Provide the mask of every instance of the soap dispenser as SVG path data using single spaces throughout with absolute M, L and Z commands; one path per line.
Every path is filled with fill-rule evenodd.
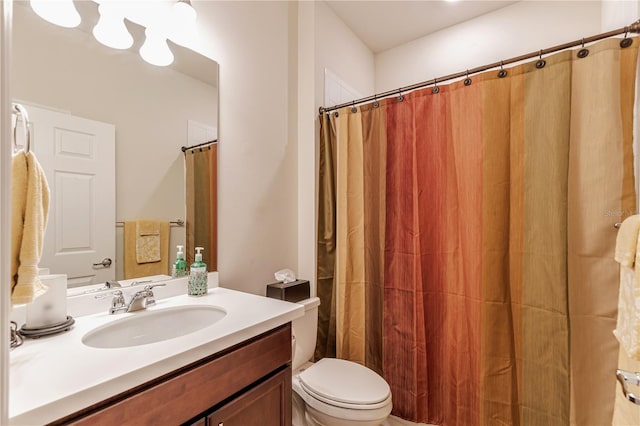
M 195 296 L 203 295 L 207 293 L 207 283 L 208 273 L 206 264 L 202 260 L 202 247 L 196 247 L 195 262 L 191 264 L 188 282 L 188 295 Z
M 172 277 L 177 278 L 186 276 L 187 272 L 187 264 L 183 254 L 183 245 L 177 245 L 177 252 L 176 259 L 172 267 Z

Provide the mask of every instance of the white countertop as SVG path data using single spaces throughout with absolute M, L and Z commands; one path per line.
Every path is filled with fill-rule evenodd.
M 173 306 L 210 304 L 221 307 L 228 313 L 224 318 L 210 326 L 187 335 L 151 344 L 122 348 L 99 349 L 86 346 L 80 341 L 83 335 L 98 326 L 133 315 L 144 315 L 146 311 L 110 315 L 105 311 L 91 315 L 76 317 L 74 327 L 69 331 L 58 335 L 31 340 L 26 338 L 23 345 L 11 351 L 10 362 L 10 425 L 39 425 L 53 421 L 162 375 L 263 333 L 302 316 L 304 312 L 304 306 L 218 287 L 210 289 L 207 295 L 199 297 L 181 295 L 159 300 L 155 306 L 149 307 L 147 312 Z

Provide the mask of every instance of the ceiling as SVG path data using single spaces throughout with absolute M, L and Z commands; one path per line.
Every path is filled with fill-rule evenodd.
M 512 4 L 517 1 L 489 1 L 479 0 L 445 1 L 428 0 L 416 1 L 327 1 L 328 5 L 359 38 L 375 53 L 395 47 L 445 28 L 465 21 Z

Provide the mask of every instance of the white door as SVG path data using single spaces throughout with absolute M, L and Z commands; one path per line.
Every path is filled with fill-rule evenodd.
M 113 125 L 33 106 L 26 104 L 26 108 L 31 122 L 31 147 L 42 167 L 49 183 L 51 194 L 49 217 L 44 240 L 43 253 L 39 266 L 43 268 L 49 268 L 51 273 L 63 273 L 68 275 L 68 287 L 100 283 L 115 279 L 115 128 Z

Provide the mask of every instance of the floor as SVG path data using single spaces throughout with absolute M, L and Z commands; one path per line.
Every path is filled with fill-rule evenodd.
M 394 416 L 390 416 L 381 426 L 431 426 L 424 423 L 416 423 L 404 420 Z

